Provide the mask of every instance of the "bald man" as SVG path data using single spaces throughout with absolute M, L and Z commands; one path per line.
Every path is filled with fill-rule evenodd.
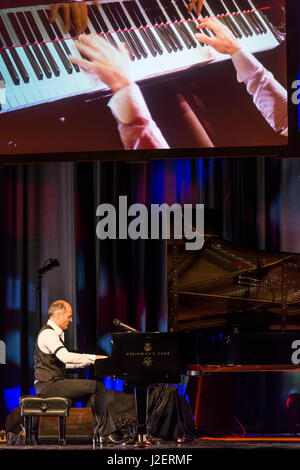
M 89 399 L 91 404 L 94 416 L 94 439 L 115 431 L 115 427 L 107 407 L 106 398 L 106 391 L 103 383 L 96 380 L 76 379 L 66 379 L 66 369 L 82 368 L 94 363 L 95 359 L 105 358 L 107 356 L 98 356 L 90 354 L 82 354 L 69 352 L 64 343 L 64 332 L 72 321 L 72 308 L 70 304 L 63 300 L 57 300 L 50 305 L 49 310 L 49 319 L 39 332 L 36 341 L 34 355 L 34 362 L 35 388 L 37 395 L 44 397 L 61 396 L 77 401 Z M 119 442 L 118 436 L 112 434 L 107 438 L 108 442 L 115 443 Z

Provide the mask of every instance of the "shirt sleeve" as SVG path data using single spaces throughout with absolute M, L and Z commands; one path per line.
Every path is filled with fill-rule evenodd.
M 286 136 L 288 135 L 288 101 L 287 92 L 274 77 L 272 73 L 266 70 L 260 62 L 250 53 L 242 49 L 237 52 L 232 56 L 232 60 L 237 73 L 237 78 L 240 83 L 244 82 L 249 93 L 253 98 L 253 102 L 274 131 Z
M 55 332 L 49 329 L 50 330 L 44 330 L 39 336 L 38 341 L 38 345 L 41 350 L 46 353 L 51 354 L 55 354 L 58 359 L 65 364 L 68 364 L 68 368 L 74 368 L 70 365 L 74 363 L 74 367 L 84 367 L 94 363 L 95 359 L 95 355 L 74 353 L 73 352 L 69 352 L 58 336 Z
M 118 123 L 119 133 L 125 149 L 163 149 L 169 147 L 161 132 L 153 120 L 140 90 L 136 83 L 120 90 L 113 95 L 108 104 Z

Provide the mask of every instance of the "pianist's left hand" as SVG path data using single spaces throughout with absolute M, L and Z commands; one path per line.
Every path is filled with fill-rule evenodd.
M 113 46 L 103 38 L 93 34 L 89 35 L 81 35 L 76 43 L 79 52 L 86 56 L 89 60 L 76 57 L 69 57 L 71 62 L 78 65 L 85 71 L 98 76 L 100 80 L 109 86 L 112 92 L 115 93 L 121 89 L 127 87 L 133 83 L 130 76 L 130 61 L 128 52 L 125 45 L 118 49 Z
M 87 5 L 85 1 L 81 2 L 63 3 L 62 4 L 56 5 L 51 6 L 51 11 L 49 19 L 50 23 L 54 21 L 59 11 L 61 11 L 63 21 L 66 32 L 71 29 L 71 23 L 73 23 L 76 34 L 80 34 L 87 28 L 88 14 L 88 10 Z M 99 6 L 99 1 L 95 0 L 95 4 Z

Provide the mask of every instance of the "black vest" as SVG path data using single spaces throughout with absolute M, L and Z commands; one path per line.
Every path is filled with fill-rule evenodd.
M 43 382 L 47 381 L 60 379 L 65 378 L 65 364 L 57 358 L 55 354 L 49 354 L 42 352 L 38 346 L 38 340 L 40 333 L 46 329 L 53 329 L 51 326 L 46 324 L 42 327 L 37 336 L 35 345 L 34 358 L 34 369 L 35 381 Z M 61 340 L 62 346 L 64 346 L 64 344 Z

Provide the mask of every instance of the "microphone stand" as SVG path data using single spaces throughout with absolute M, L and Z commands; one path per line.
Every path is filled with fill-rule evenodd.
M 40 272 L 38 272 L 38 280 L 37 293 L 38 309 L 39 319 L 40 329 L 42 326 L 42 284 L 43 274 Z

